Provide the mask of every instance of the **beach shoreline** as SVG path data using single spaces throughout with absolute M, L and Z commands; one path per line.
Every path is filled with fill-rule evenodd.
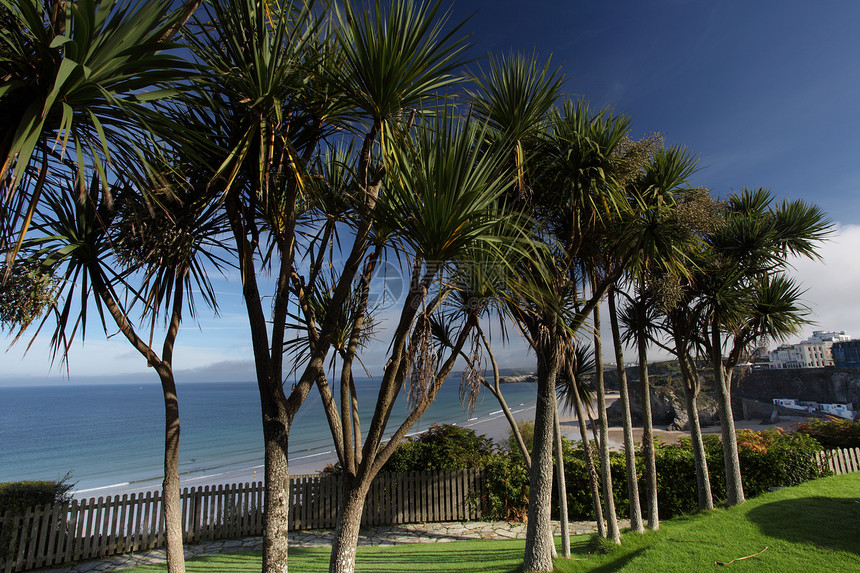
M 248 466 L 215 468 L 215 473 L 202 470 L 180 476 L 180 487 L 186 488 L 225 485 L 239 483 L 252 483 L 264 480 L 264 467 L 261 459 L 259 463 Z M 123 483 L 74 491 L 72 496 L 78 499 L 97 497 L 137 494 L 161 489 L 161 478 L 124 482 Z M 501 410 L 495 410 L 482 419 L 477 417 L 455 424 L 472 429 L 478 434 L 487 436 L 499 444 L 508 439 L 510 425 Z M 324 451 L 290 459 L 290 473 L 294 476 L 318 474 L 329 465 L 338 462 L 334 448 Z M 559 409 L 559 417 L 563 435 L 573 441 L 580 441 L 580 432 L 576 418 L 567 411 Z M 759 430 L 776 426 L 787 428 L 792 426 L 796 420 L 782 420 L 776 424 L 765 425 L 758 421 L 735 420 L 737 429 L 745 428 Z M 677 443 L 682 437 L 689 436 L 689 432 L 669 430 L 664 427 L 654 427 L 654 434 L 668 443 Z M 517 422 L 534 420 L 535 406 L 522 404 L 512 408 L 512 413 Z M 614 426 L 609 428 L 610 449 L 618 451 L 623 450 L 623 428 Z M 429 424 L 417 424 L 408 435 L 412 436 L 420 434 L 429 428 Z M 720 425 L 702 427 L 703 434 L 720 433 Z M 617 393 L 606 393 L 607 407 L 620 397 Z M 635 442 L 641 441 L 642 427 L 633 428 Z
M 187 488 L 224 485 L 238 483 L 252 483 L 264 480 L 264 466 L 261 459 L 260 463 L 242 467 L 230 467 L 216 468 L 214 473 L 210 473 L 205 470 L 180 475 L 180 488 Z M 122 483 L 72 491 L 73 497 L 77 499 L 111 496 L 118 496 L 160 490 L 162 478 L 133 480 Z M 474 417 L 465 422 L 452 423 L 472 429 L 479 435 L 486 435 L 499 444 L 507 438 L 509 426 L 507 420 L 501 410 L 497 410 L 482 418 Z M 308 455 L 291 458 L 289 468 L 291 476 L 314 475 L 322 471 L 328 466 L 337 463 L 336 451 L 332 449 Z M 511 408 L 512 413 L 517 421 L 533 421 L 535 406 L 522 404 Z M 430 425 L 420 423 L 415 425 L 408 435 L 413 436 L 426 432 Z

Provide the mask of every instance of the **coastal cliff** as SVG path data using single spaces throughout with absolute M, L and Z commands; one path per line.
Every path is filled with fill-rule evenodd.
M 823 403 L 852 403 L 856 411 L 860 406 L 860 370 L 831 368 L 808 368 L 804 369 L 760 370 L 749 371 L 744 375 L 736 375 L 733 384 L 733 397 L 771 402 L 773 398 L 792 398 Z

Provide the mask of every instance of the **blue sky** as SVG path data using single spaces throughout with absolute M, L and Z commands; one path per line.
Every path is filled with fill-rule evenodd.
M 813 309 L 816 329 L 841 330 L 860 338 L 860 309 L 855 292 L 860 279 L 856 253 L 860 247 L 860 73 L 855 62 L 860 62 L 860 3 L 852 0 L 815 2 L 785 1 L 576 1 L 572 2 L 460 0 L 451 7 L 455 21 L 474 14 L 464 27 L 476 44 L 472 53 L 477 59 L 489 53 L 533 52 L 563 68 L 566 94 L 583 96 L 597 107 L 610 106 L 631 116 L 634 137 L 660 131 L 668 144 L 682 144 L 701 159 L 693 183 L 722 196 L 746 186 L 771 188 L 777 198 L 803 199 L 819 204 L 838 225 L 838 233 L 823 249 L 824 262 L 797 262 L 796 274 L 807 290 L 806 301 Z M 253 378 L 248 330 L 237 280 L 217 280 L 222 314 L 217 320 L 201 308 L 198 324 L 187 320 L 179 336 L 175 361 L 181 380 L 244 380 Z M 47 336 L 37 341 L 25 358 L 22 343 L 0 356 L 0 383 L 157 381 L 136 353 L 119 336 L 107 340 L 93 328 L 84 346 L 78 344 L 70 359 L 71 381 L 57 364 L 51 367 L 47 352 Z M 528 367 L 534 362 L 519 342 L 501 356 L 507 366 Z M 364 360 L 372 370 L 380 369 L 387 343 L 383 336 Z

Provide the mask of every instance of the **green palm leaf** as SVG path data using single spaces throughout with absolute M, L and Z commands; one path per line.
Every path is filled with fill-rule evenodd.
M 6 134 L 0 141 L 0 185 L 4 198 L 2 240 L 7 241 L 14 232 L 25 232 L 30 220 L 24 215 L 38 199 L 41 187 L 29 188 L 28 193 L 16 193 L 22 181 L 34 173 L 32 168 L 39 147 L 70 157 L 84 170 L 93 169 L 99 173 L 104 192 L 108 192 L 106 176 L 110 165 L 121 171 L 124 162 L 135 160 L 129 140 L 141 131 L 141 99 L 157 99 L 173 93 L 159 89 L 189 77 L 190 67 L 172 50 L 178 46 L 168 38 L 181 13 L 172 9 L 170 0 L 86 0 L 58 3 L 29 0 L 0 0 L 5 25 L 0 46 L 0 69 L 9 70 L 0 81 L 0 132 Z M 42 154 L 43 167 L 51 155 Z M 76 191 L 81 194 L 87 190 L 80 184 Z

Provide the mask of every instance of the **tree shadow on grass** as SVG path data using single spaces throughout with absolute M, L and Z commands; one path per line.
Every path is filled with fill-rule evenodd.
M 644 552 L 646 548 L 641 548 L 636 550 L 624 553 L 616 558 L 612 559 L 611 553 L 607 558 L 612 560 L 606 562 L 600 566 L 587 569 L 593 573 L 607 573 L 617 571 L 623 567 L 640 554 Z
M 776 501 L 753 508 L 748 513 L 749 520 L 757 525 L 763 534 L 795 543 L 810 543 L 829 549 L 860 554 L 860 498 L 807 497 Z

